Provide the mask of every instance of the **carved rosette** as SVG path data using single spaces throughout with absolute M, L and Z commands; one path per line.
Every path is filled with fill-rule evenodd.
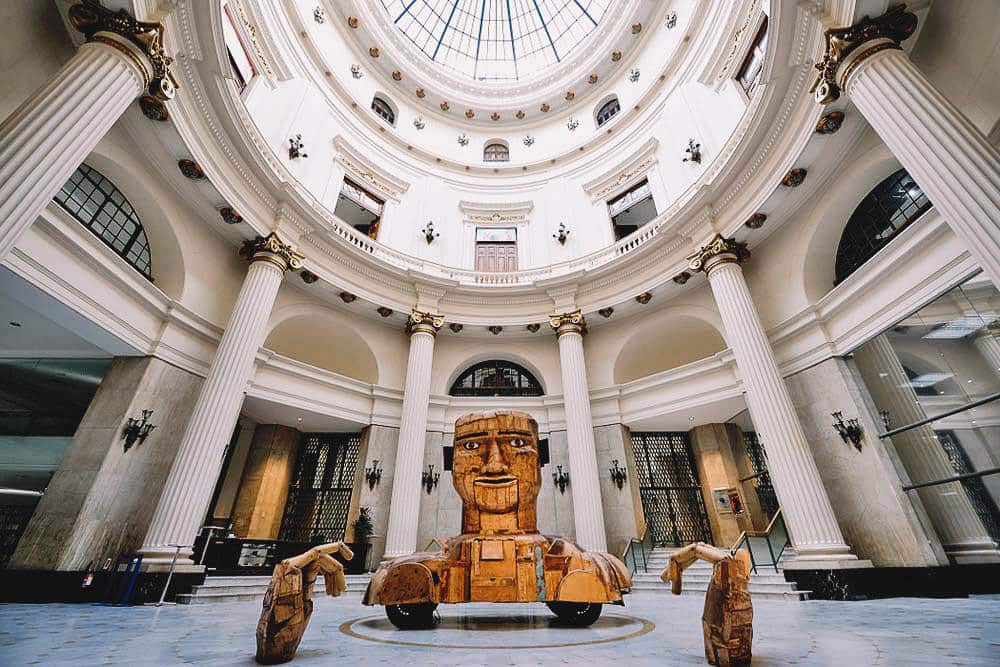
M 144 74 L 146 89 L 151 96 L 163 101 L 172 99 L 179 84 L 169 68 L 173 60 L 164 50 L 163 41 L 164 26 L 160 23 L 138 21 L 124 9 L 114 12 L 104 7 L 96 0 L 83 0 L 79 4 L 73 5 L 68 12 L 69 19 L 74 28 L 85 35 L 88 42 L 99 42 L 123 52 L 134 60 Z M 103 31 L 121 36 L 135 46 L 147 57 L 152 70 L 123 45 L 101 34 Z
M 689 264 L 689 268 L 693 271 L 704 271 L 708 274 L 714 267 L 727 263 L 741 263 L 750 257 L 750 253 L 745 243 L 737 241 L 733 238 L 726 238 L 717 233 L 709 243 L 687 257 Z
M 816 65 L 819 75 L 811 90 L 820 104 L 828 104 L 839 98 L 850 75 L 863 60 L 880 51 L 888 49 L 901 49 L 900 43 L 912 35 L 917 25 L 917 17 L 902 4 L 891 7 L 885 14 L 873 19 L 867 16 L 853 26 L 826 30 L 825 35 L 825 50 L 823 58 Z M 852 59 L 849 66 L 840 71 L 848 57 L 864 45 L 868 45 Z M 880 40 L 874 44 L 868 43 Z
M 410 335 L 417 332 L 428 333 L 435 336 L 444 323 L 444 315 L 421 311 L 412 309 L 406 324 L 406 332 Z
M 554 313 L 549 315 L 549 324 L 558 336 L 568 333 L 572 333 L 585 334 L 587 329 L 586 323 L 581 311 L 579 309 L 575 311 L 563 313 Z
M 258 237 L 244 242 L 239 252 L 240 256 L 250 262 L 259 261 L 270 261 L 283 270 L 299 271 L 303 265 L 304 256 L 294 251 L 290 245 L 283 242 L 273 231 L 266 237 Z

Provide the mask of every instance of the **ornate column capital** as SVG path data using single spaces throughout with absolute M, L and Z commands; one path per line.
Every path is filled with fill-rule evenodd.
M 406 328 L 406 334 L 411 335 L 418 332 L 428 333 L 435 337 L 438 331 L 444 324 L 444 315 L 417 310 L 413 307 L 407 321 Z
M 297 271 L 303 267 L 304 255 L 294 251 L 290 245 L 283 242 L 273 231 L 266 237 L 259 236 L 254 239 L 244 241 L 239 251 L 239 256 L 251 262 L 258 261 L 269 261 L 276 265 L 283 271 L 288 270 Z
M 839 98 L 850 75 L 863 60 L 880 51 L 887 49 L 901 49 L 900 43 L 913 34 L 917 24 L 917 17 L 912 12 L 907 12 L 904 3 L 890 7 L 882 16 L 874 18 L 865 15 L 858 23 L 848 27 L 834 28 L 825 31 L 825 50 L 823 58 L 815 65 L 820 73 L 811 90 L 820 104 L 828 104 Z M 874 40 L 879 40 L 854 56 L 838 77 L 838 72 L 849 56 L 861 46 Z
M 580 309 L 574 311 L 562 313 L 554 313 L 549 315 L 549 323 L 558 336 L 568 333 L 578 333 L 582 335 L 587 331 L 586 323 Z
M 717 233 L 709 243 L 687 257 L 690 269 L 694 271 L 702 270 L 708 273 L 717 266 L 727 263 L 742 263 L 751 256 L 746 243 L 737 241 L 733 238 L 727 238 Z
M 79 4 L 73 5 L 68 12 L 69 19 L 74 28 L 84 34 L 89 42 L 99 42 L 123 52 L 134 61 L 145 74 L 145 84 L 150 95 L 164 101 L 174 98 L 178 83 L 168 66 L 174 61 L 164 50 L 163 41 L 164 26 L 160 23 L 138 21 L 124 9 L 114 12 L 102 6 L 98 0 L 82 0 Z M 101 36 L 102 32 L 112 33 L 120 36 L 132 44 L 148 58 L 152 71 L 125 46 L 106 36 Z

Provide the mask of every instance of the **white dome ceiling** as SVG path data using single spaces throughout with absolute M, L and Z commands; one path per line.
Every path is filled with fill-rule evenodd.
M 389 19 L 429 60 L 464 78 L 482 83 L 515 81 L 536 76 L 544 70 L 561 62 L 593 33 L 605 15 L 612 0 L 381 0 Z

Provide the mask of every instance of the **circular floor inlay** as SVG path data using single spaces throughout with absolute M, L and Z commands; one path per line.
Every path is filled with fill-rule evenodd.
M 363 640 L 396 645 L 453 649 L 502 649 L 506 650 L 552 648 L 607 643 L 630 639 L 646 634 L 655 628 L 653 621 L 628 615 L 605 612 L 590 628 L 576 628 L 561 624 L 544 606 L 504 609 L 508 605 L 443 605 L 438 610 L 441 620 L 433 629 L 404 631 L 396 628 L 382 615 L 367 616 L 343 622 L 339 627 L 342 633 Z

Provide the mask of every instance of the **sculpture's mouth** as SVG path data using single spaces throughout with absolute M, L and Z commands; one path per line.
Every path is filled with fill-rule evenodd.
M 480 484 L 494 486 L 500 486 L 517 483 L 516 477 L 504 476 L 506 477 L 479 477 L 475 479 L 475 484 Z

